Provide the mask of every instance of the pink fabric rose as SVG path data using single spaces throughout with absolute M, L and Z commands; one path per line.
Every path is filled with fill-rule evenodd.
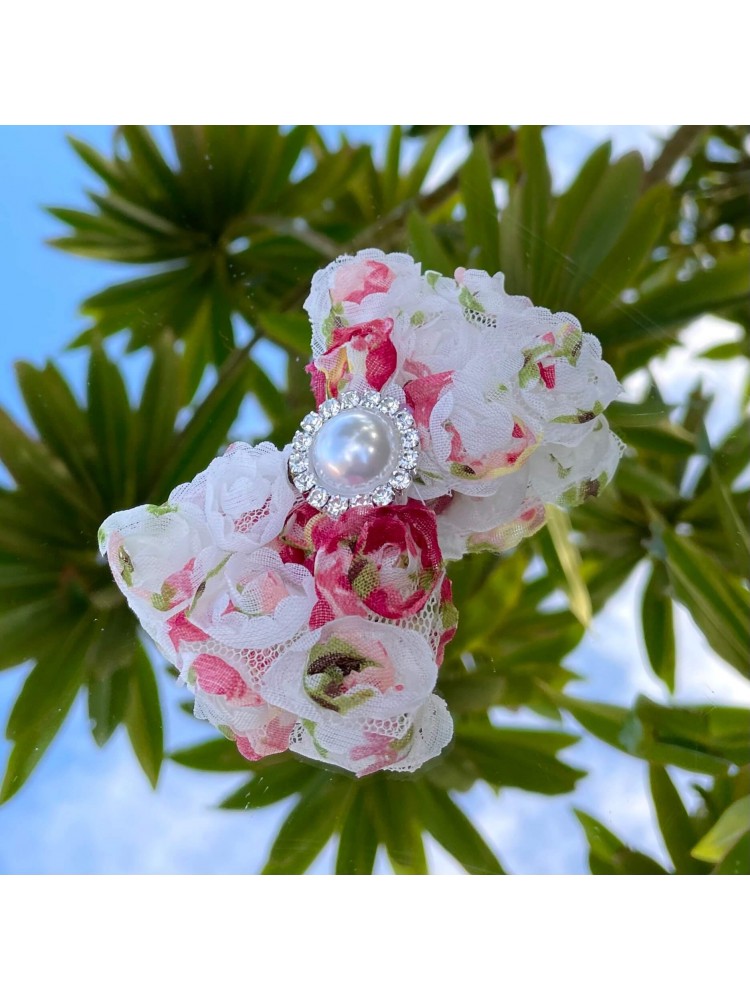
M 318 406 L 327 397 L 335 397 L 344 390 L 355 375 L 361 375 L 370 386 L 378 391 L 382 389 L 396 371 L 398 361 L 396 349 L 391 339 L 394 325 L 392 318 L 374 320 L 354 326 L 342 327 L 333 330 L 330 347 L 305 369 L 311 374 L 311 384 Z
M 353 508 L 336 520 L 325 517 L 312 521 L 312 540 L 316 551 L 314 573 L 318 593 L 338 615 L 366 615 L 370 613 L 396 620 L 410 617 L 420 612 L 444 576 L 442 555 L 438 544 L 436 516 L 421 502 L 410 498 L 406 504 L 379 508 Z

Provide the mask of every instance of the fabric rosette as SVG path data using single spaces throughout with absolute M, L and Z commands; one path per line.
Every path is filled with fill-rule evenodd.
M 415 419 L 421 453 L 408 496 L 431 505 L 438 513 L 439 537 L 444 556 L 450 560 L 480 549 L 504 551 L 543 526 L 545 504 L 575 505 L 597 495 L 613 477 L 623 445 L 610 430 L 603 411 L 621 390 L 611 367 L 602 359 L 599 341 L 583 331 L 574 316 L 534 306 L 528 298 L 506 294 L 503 275 L 460 268 L 452 279 L 430 271 L 419 275 L 417 265 L 406 256 L 367 249 L 352 257 L 343 257 L 316 274 L 306 306 L 313 327 L 311 380 L 318 399 L 336 396 L 356 373 L 377 368 L 380 391 L 400 386 Z M 364 324 L 381 331 L 377 337 L 363 333 Z M 330 363 L 345 351 L 347 362 Z
M 195 715 L 212 723 L 251 761 L 285 750 L 362 775 L 381 770 L 413 771 L 442 752 L 452 738 L 452 718 L 435 688 L 446 648 L 458 624 L 445 563 L 472 551 L 510 549 L 544 525 L 547 503 L 574 505 L 598 494 L 614 475 L 621 448 L 603 413 L 620 388 L 594 337 L 582 331 L 574 317 L 537 308 L 527 299 L 505 293 L 503 276 L 461 269 L 451 278 L 423 270 L 409 256 L 368 250 L 337 260 L 315 275 L 306 305 L 312 327 L 311 386 L 317 407 L 304 418 L 291 444 L 281 452 L 269 443 L 232 445 L 191 482 L 175 488 L 165 502 L 113 514 L 103 523 L 98 540 L 118 585 L 144 629 L 195 696 Z
M 438 542 L 436 515 L 417 500 L 382 509 L 354 509 L 338 521 L 304 504 L 289 485 L 284 454 L 265 444 L 234 446 L 191 482 L 176 489 L 164 506 L 148 505 L 111 515 L 100 529 L 100 546 L 110 563 L 115 579 L 144 628 L 195 695 L 195 714 L 213 723 L 250 760 L 289 750 L 362 774 L 381 769 L 413 770 L 441 751 L 453 735 L 448 708 L 433 692 L 445 645 L 455 630 L 456 616 Z
M 446 632 L 454 629 L 455 610 L 451 602 L 450 587 L 438 541 L 436 516 L 427 506 L 410 498 L 405 503 L 381 508 L 353 508 L 335 521 L 305 504 L 298 505 L 292 512 L 280 540 L 285 558 L 291 561 L 302 561 L 314 575 L 317 592 L 320 598 L 319 615 L 332 618 L 347 615 L 356 615 L 377 620 L 407 623 L 429 638 L 440 661 Z

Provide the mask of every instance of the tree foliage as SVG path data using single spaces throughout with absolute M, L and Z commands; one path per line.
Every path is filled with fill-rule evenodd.
M 639 371 L 647 387 L 641 402 L 615 402 L 607 413 L 628 448 L 614 483 L 595 503 L 555 517 L 534 540 L 504 558 L 477 555 L 451 568 L 461 625 L 441 671 L 439 688 L 456 720 L 455 741 L 440 760 L 411 777 L 377 775 L 357 780 L 287 755 L 249 763 L 223 738 L 169 753 L 184 768 L 237 772 L 240 783 L 221 808 L 254 810 L 288 798 L 291 808 L 271 848 L 266 873 L 304 872 L 332 837 L 338 838 L 336 873 L 368 874 L 382 849 L 397 873 L 426 873 L 425 833 L 470 873 L 503 874 L 501 862 L 465 814 L 457 797 L 478 782 L 545 795 L 568 794 L 584 774 L 564 759 L 582 730 L 649 765 L 655 814 L 675 873 L 747 873 L 750 856 L 750 712 L 736 707 L 677 705 L 670 695 L 692 664 L 675 650 L 674 603 L 685 607 L 719 658 L 748 678 L 748 492 L 741 477 L 750 463 L 750 443 L 739 422 L 722 440 L 709 441 L 704 422 L 711 401 L 698 385 L 677 407 L 663 400 L 649 370 L 691 321 L 709 312 L 741 323 L 742 337 L 707 354 L 716 360 L 747 356 L 750 290 L 747 128 L 684 126 L 671 137 L 649 172 L 636 152 L 614 159 L 607 143 L 595 150 L 565 192 L 553 191 L 541 126 L 472 126 L 461 166 L 439 185 L 424 185 L 448 128 L 392 128 L 382 163 L 368 145 L 328 145 L 314 127 L 174 126 L 169 149 L 140 125 L 117 130 L 110 157 L 72 139 L 94 182 L 86 210 L 49 209 L 66 228 L 52 243 L 69 252 L 138 266 L 141 273 L 84 301 L 86 328 L 71 344 L 89 353 L 88 396 L 78 399 L 54 364 L 16 366 L 30 422 L 25 428 L 0 409 L 0 458 L 13 483 L 0 491 L 0 668 L 24 667 L 26 680 L 6 724 L 12 747 L 0 796 L 6 800 L 26 782 L 80 691 L 85 687 L 94 739 L 100 747 L 123 724 L 146 776 L 156 785 L 163 758 L 162 716 L 154 673 L 165 668 L 146 646 L 97 552 L 96 527 L 114 509 L 163 500 L 170 489 L 200 471 L 226 441 L 243 399 L 251 395 L 267 416 L 272 441 L 283 445 L 311 402 L 303 365 L 310 346 L 301 308 L 313 271 L 338 254 L 369 246 L 409 250 L 423 265 L 449 274 L 458 265 L 505 271 L 508 290 L 555 310 L 569 310 L 597 337 L 620 379 Z M 583 636 L 585 625 L 645 562 L 641 630 L 649 666 L 664 688 L 664 704 L 641 698 L 632 706 L 586 702 L 568 692 L 575 675 L 564 664 Z M 595 818 L 578 814 L 594 874 L 666 874 L 662 865 L 627 846 Z M 104 345 L 109 335 L 127 330 L 130 351 L 149 351 L 151 367 L 133 393 Z M 263 368 L 246 347 L 248 327 L 252 343 L 270 340 L 287 354 L 285 378 Z M 675 768 L 702 775 L 699 810 L 688 810 L 669 775 Z M 545 723 L 531 729 L 496 724 L 495 708 L 534 711 Z

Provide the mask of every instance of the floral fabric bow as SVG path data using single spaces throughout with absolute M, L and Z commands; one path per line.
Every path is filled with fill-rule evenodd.
M 163 506 L 144 506 L 111 515 L 100 528 L 100 547 L 139 622 L 195 695 L 195 715 L 213 722 L 251 760 L 287 750 L 363 775 L 380 769 L 414 771 L 449 744 L 453 726 L 445 702 L 433 692 L 446 645 L 455 633 L 457 618 L 445 563 L 477 550 L 505 551 L 536 531 L 544 524 L 546 503 L 574 505 L 597 495 L 613 476 L 622 449 L 602 413 L 620 389 L 595 337 L 582 331 L 575 317 L 535 307 L 528 299 L 505 294 L 503 275 L 459 269 L 453 279 L 422 269 L 407 255 L 368 250 L 337 260 L 315 275 L 306 307 L 313 327 L 311 381 L 318 409 L 307 414 L 293 442 L 281 452 L 269 443 L 232 445 L 192 482 L 175 488 Z

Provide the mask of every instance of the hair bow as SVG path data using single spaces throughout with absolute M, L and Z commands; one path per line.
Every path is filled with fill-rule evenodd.
M 440 664 L 458 623 L 446 564 L 471 552 L 512 548 L 544 525 L 546 504 L 575 505 L 598 495 L 614 474 L 622 449 L 603 412 L 621 389 L 594 336 L 583 332 L 574 316 L 536 307 L 526 298 L 505 294 L 503 275 L 459 268 L 453 278 L 425 271 L 410 256 L 369 250 L 340 258 L 316 274 L 305 306 L 312 324 L 311 384 L 317 407 L 306 415 L 286 449 L 235 442 L 191 482 L 177 487 L 162 506 L 143 506 L 111 515 L 100 529 L 100 547 L 139 622 L 195 695 L 195 715 L 213 723 L 251 760 L 288 750 L 362 775 L 379 770 L 414 771 L 449 744 L 454 726 L 445 703 L 434 691 Z

